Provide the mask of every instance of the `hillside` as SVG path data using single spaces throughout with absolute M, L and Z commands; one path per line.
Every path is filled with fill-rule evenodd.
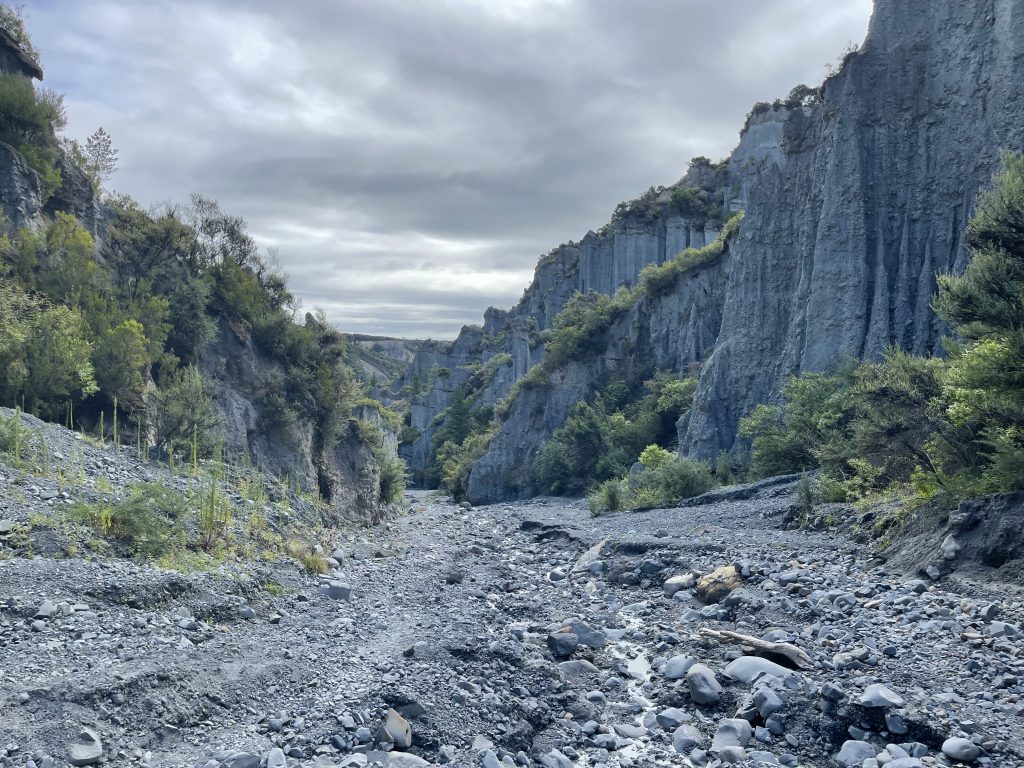
M 116 150 L 100 156 L 59 135 L 66 119 L 61 95 L 32 85 L 43 71 L 26 65 L 22 44 L 6 33 L 0 41 L 0 114 L 0 294 L 3 298 L 0 360 L 8 374 L 0 387 L 0 404 L 21 409 L 103 439 L 135 443 L 159 457 L 224 457 L 260 469 L 324 500 L 335 518 L 378 520 L 404 488 L 404 470 L 393 449 L 396 418 L 368 395 L 347 361 L 375 353 L 348 349 L 348 342 L 323 316 L 300 313 L 274 258 L 260 251 L 243 218 L 223 211 L 215 201 L 195 195 L 189 203 L 146 209 L 129 197 L 104 191 L 104 170 L 116 162 Z M 3 16 L 26 47 L 31 45 L 17 15 Z

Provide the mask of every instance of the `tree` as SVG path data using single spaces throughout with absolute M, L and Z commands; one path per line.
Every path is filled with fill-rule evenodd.
M 25 27 L 23 6 L 10 6 L 0 3 L 0 26 L 21 48 L 31 58 L 38 61 L 38 54 Z
M 174 376 L 169 385 L 159 388 L 151 385 L 147 395 L 147 416 L 154 433 L 158 448 L 173 451 L 194 446 L 199 457 L 208 456 L 214 447 L 213 431 L 219 423 L 209 385 L 195 366 L 188 366 Z
M 948 322 L 962 341 L 950 342 L 951 362 L 946 380 L 947 412 L 954 425 L 976 436 L 972 445 L 982 459 L 980 491 L 1022 487 L 1024 483 L 1024 154 L 1007 153 L 992 188 L 980 196 L 974 216 L 968 226 L 968 241 L 973 257 L 962 276 L 943 275 L 938 280 L 939 292 L 933 305 L 937 314 Z
M 119 150 L 114 147 L 110 136 L 103 127 L 99 127 L 92 135 L 87 138 L 84 146 L 83 153 L 86 163 L 86 172 L 98 187 L 112 176 L 117 169 Z
M 117 397 L 123 402 L 128 402 L 141 392 L 144 382 L 144 377 L 150 363 L 149 342 L 145 335 L 143 325 L 136 320 L 130 319 L 122 322 L 101 337 L 96 343 L 93 355 L 93 362 L 101 389 L 109 398 Z
M 96 390 L 87 337 L 88 330 L 80 315 L 68 307 L 51 305 L 39 297 L 32 296 L 9 283 L 0 281 L 0 371 L 0 400 L 7 405 L 21 404 L 23 399 L 31 410 L 45 416 L 53 416 L 62 412 L 67 399 L 74 395 L 88 396 Z

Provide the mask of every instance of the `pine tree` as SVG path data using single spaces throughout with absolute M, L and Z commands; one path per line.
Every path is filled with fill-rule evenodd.
M 97 184 L 101 184 L 110 178 L 117 169 L 119 151 L 113 145 L 111 137 L 101 126 L 91 136 L 87 138 L 84 149 L 84 154 L 86 161 L 86 170 Z
M 948 411 L 953 423 L 977 435 L 976 445 L 988 468 L 984 473 L 988 488 L 999 490 L 1024 486 L 1024 154 L 1005 154 L 1003 171 L 995 178 L 993 188 L 979 198 L 977 209 L 967 232 L 973 258 L 962 276 L 944 275 L 939 278 L 939 292 L 934 304 L 935 311 L 953 327 L 959 339 L 949 344 L 952 354 L 946 385 L 950 400 Z

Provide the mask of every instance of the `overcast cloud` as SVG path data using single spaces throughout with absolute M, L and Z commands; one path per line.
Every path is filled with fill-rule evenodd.
M 185 201 L 193 191 L 218 199 L 226 210 L 244 215 L 261 244 L 276 248 L 305 307 L 322 306 L 343 330 L 413 337 L 453 338 L 462 324 L 479 321 L 487 305 L 508 307 L 520 297 L 539 255 L 604 223 L 617 202 L 678 179 L 692 156 L 724 157 L 736 143 L 743 117 L 755 101 L 783 97 L 797 82 L 817 83 L 846 43 L 864 39 L 871 0 L 204 0 L 32 0 L 25 13 L 50 86 L 66 94 L 71 135 L 82 139 L 102 124 L 121 150 L 121 167 L 110 186 L 147 204 Z

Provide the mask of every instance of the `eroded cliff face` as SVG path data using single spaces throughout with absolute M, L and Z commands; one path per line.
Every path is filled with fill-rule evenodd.
M 266 394 L 285 392 L 287 376 L 282 365 L 261 352 L 250 340 L 247 333 L 222 318 L 218 321 L 216 338 L 200 352 L 200 369 L 211 384 L 226 453 L 233 457 L 243 457 L 292 485 L 322 498 L 327 504 L 326 525 L 342 519 L 371 523 L 377 522 L 385 512 L 379 493 L 380 468 L 370 443 L 351 422 L 336 443 L 325 444 L 315 423 L 307 418 L 297 418 L 294 423 L 281 424 L 268 409 Z M 394 448 L 394 434 L 375 408 L 363 407 L 355 414 L 359 419 L 373 422 L 384 439 Z
M 61 176 L 61 184 L 44 203 L 39 174 L 30 167 L 20 152 L 10 145 L 0 142 L 0 214 L 3 218 L 0 228 L 12 233 L 24 228 L 35 230 L 42 224 L 44 214 L 51 216 L 58 212 L 73 213 L 92 235 L 97 236 L 102 222 L 101 206 L 95 189 L 82 170 L 69 161 L 62 150 L 58 156 L 58 166 Z
M 825 370 L 846 356 L 875 357 L 892 344 L 922 355 L 938 351 L 943 329 L 930 308 L 937 273 L 961 270 L 967 259 L 962 238 L 977 194 L 998 167 L 1000 151 L 1024 149 L 1024 0 L 937 1 L 923 6 L 908 0 L 878 0 L 865 44 L 824 84 L 819 96 L 804 103 L 755 108 L 726 167 L 711 181 L 689 177 L 713 188 L 725 208 L 744 208 L 746 215 L 726 258 L 679 282 L 672 296 L 642 301 L 610 330 L 608 349 L 554 372 L 547 387 L 522 388 L 487 453 L 474 465 L 469 492 L 477 503 L 538 493 L 527 473 L 532 458 L 577 401 L 591 398 L 610 369 L 685 371 L 699 362 L 701 371 L 693 408 L 678 424 L 681 452 L 709 458 L 736 445 L 738 421 L 756 404 L 774 399 L 787 376 L 805 370 Z M 501 351 L 513 355 L 512 379 L 497 386 L 499 398 L 543 356 L 542 334 L 575 291 L 595 290 L 607 294 L 634 282 L 643 265 L 662 262 L 686 246 L 701 246 L 718 234 L 703 222 L 690 220 L 663 204 L 672 189 L 653 191 L 618 213 L 611 224 L 545 256 L 521 302 L 491 328 L 465 330 L 453 348 L 463 351 L 438 364 L 456 370 Z M 451 383 L 437 383 L 413 400 L 417 424 L 435 422 L 450 400 Z M 429 449 L 429 426 L 414 449 L 402 448 L 415 468 Z
M 482 326 L 465 326 L 453 344 L 429 343 L 422 347 L 403 377 L 394 384 L 394 395 L 404 389 L 410 401 L 409 425 L 413 435 L 399 449 L 413 471 L 414 481 L 422 482 L 433 438 L 456 391 L 472 381 L 480 385 L 472 390 L 471 409 L 493 407 L 509 395 L 515 383 L 543 359 L 545 334 L 574 293 L 593 291 L 611 296 L 620 288 L 634 285 L 643 267 L 662 263 L 689 247 L 700 247 L 718 238 L 719 224 L 700 212 L 684 215 L 669 201 L 675 187 L 703 183 L 716 206 L 728 206 L 728 182 L 721 170 L 694 169 L 678 184 L 666 189 L 653 189 L 640 198 L 623 205 L 609 224 L 579 240 L 559 246 L 540 260 L 533 279 L 519 303 L 510 310 L 487 309 Z M 501 469 L 502 459 L 487 459 L 499 476 L 508 477 L 513 488 L 530 487 L 516 472 L 522 468 L 522 456 L 532 456 L 547 438 L 574 403 L 592 393 L 591 384 L 605 374 L 603 367 L 596 377 L 563 377 L 562 385 L 549 388 L 546 395 L 557 403 L 541 421 L 548 426 L 535 431 L 537 419 L 534 415 L 519 423 L 526 411 L 516 407 L 510 418 L 510 432 L 502 435 L 502 455 L 512 463 Z M 677 325 L 677 317 L 651 327 L 652 345 L 675 346 L 676 340 L 668 340 Z M 480 383 L 478 369 L 502 355 L 503 363 L 491 366 L 487 380 Z M 640 351 L 648 342 L 636 339 L 632 345 Z M 521 446 L 511 434 L 527 437 Z M 632 353 L 623 354 L 616 359 L 628 359 Z M 534 400 L 544 396 L 533 392 Z M 513 491 L 519 496 L 529 491 Z M 628 328 L 616 332 L 628 334 Z
M 0 142 L 0 213 L 3 217 L 4 228 L 12 233 L 22 228 L 35 228 L 41 220 L 42 202 L 40 182 L 38 174 L 30 168 L 22 155 L 10 145 Z
M 746 214 L 730 265 L 721 333 L 702 371 L 693 409 L 679 426 L 682 451 L 706 457 L 733 446 L 738 420 L 756 404 L 773 398 L 788 374 L 828 368 L 843 356 L 874 357 L 893 344 L 919 354 L 936 353 L 943 328 L 930 308 L 937 273 L 964 268 L 963 234 L 977 193 L 996 170 L 1001 150 L 1024 148 L 1024 0 L 928 3 L 927 11 L 907 0 L 878 0 L 866 43 L 825 86 L 821 103 L 811 109 L 777 112 L 750 129 L 730 162 L 730 174 L 744 189 Z
M 476 462 L 470 476 L 468 494 L 470 501 L 479 504 L 507 498 L 524 498 L 548 492 L 534 478 L 533 462 L 553 432 L 563 425 L 575 403 L 592 399 L 613 373 L 622 374 L 628 381 L 641 382 L 664 370 L 681 372 L 702 359 L 718 335 L 722 322 L 723 290 L 730 257 L 727 249 L 713 264 L 678 276 L 672 291 L 662 296 L 642 296 L 630 310 L 615 321 L 607 332 L 608 343 L 599 354 L 560 367 L 543 383 L 522 388 L 512 404 L 507 418 L 483 457 Z
M 872 357 L 894 344 L 919 354 L 937 351 L 942 329 L 930 307 L 937 272 L 964 269 L 964 232 L 975 198 L 996 168 L 1000 151 L 1024 146 L 1024 1 L 931 2 L 927 12 L 904 0 L 879 0 L 865 44 L 836 77 L 826 81 L 822 101 L 815 109 L 774 116 L 777 144 L 764 140 L 732 157 L 729 172 L 743 179 L 747 209 L 733 256 L 721 335 L 701 374 L 695 407 L 679 426 L 683 452 L 706 457 L 733 445 L 738 418 L 775 394 L 785 376 L 803 370 L 825 370 L 843 356 Z

